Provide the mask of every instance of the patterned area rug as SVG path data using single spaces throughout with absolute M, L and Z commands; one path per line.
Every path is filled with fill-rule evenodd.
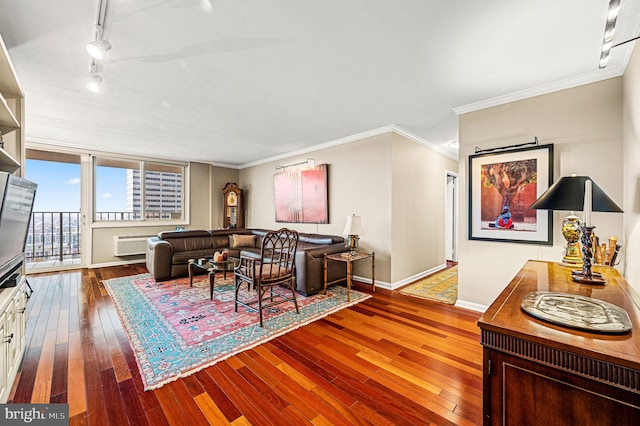
M 251 348 L 339 310 L 367 299 L 372 296 L 351 290 L 351 302 L 347 302 L 346 288 L 339 286 L 330 286 L 326 295 L 320 294 L 308 297 L 297 294 L 300 315 L 296 314 L 293 303 L 283 303 L 264 311 L 264 329 L 259 326 L 258 313 L 239 306 L 238 313 L 234 312 L 234 288 L 232 275 L 225 282 L 221 277 L 216 280 L 213 301 L 209 300 L 209 285 L 207 275 L 195 277 L 192 289 L 187 278 L 156 282 L 149 273 L 103 281 L 116 306 L 121 320 L 135 354 L 146 390 L 154 389 L 179 378 L 187 376 L 240 352 Z M 240 297 L 248 299 L 255 296 L 255 292 L 249 292 L 243 284 Z
M 447 304 L 455 304 L 457 299 L 458 267 L 454 266 L 424 278 L 416 283 L 408 286 L 400 290 L 401 294 L 427 299 Z

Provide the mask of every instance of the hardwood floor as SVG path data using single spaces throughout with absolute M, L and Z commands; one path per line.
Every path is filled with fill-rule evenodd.
M 29 281 L 35 292 L 27 304 L 27 349 L 9 403 L 69 403 L 71 425 L 126 425 L 277 424 L 352 425 L 357 424 L 396 425 L 450 424 L 469 425 L 482 423 L 482 351 L 479 342 L 478 313 L 377 289 L 373 298 L 308 325 L 154 391 L 144 392 L 133 353 L 114 306 L 100 280 L 147 272 L 141 264 L 125 267 L 102 268 L 54 274 L 30 275 Z

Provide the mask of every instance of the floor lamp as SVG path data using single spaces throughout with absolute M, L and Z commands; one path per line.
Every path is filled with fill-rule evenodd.
M 574 175 L 560 178 L 531 205 L 529 209 L 572 211 L 583 211 L 584 218 L 581 224 L 582 262 L 582 270 L 573 274 L 573 281 L 590 284 L 604 284 L 604 280 L 591 271 L 593 254 L 591 237 L 594 227 L 591 222 L 591 215 L 592 211 L 601 212 L 623 212 L 589 176 L 578 176 Z

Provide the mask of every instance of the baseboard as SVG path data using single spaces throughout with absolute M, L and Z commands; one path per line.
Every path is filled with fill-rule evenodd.
M 475 311 L 484 313 L 488 308 L 488 306 L 475 303 L 461 300 L 457 300 L 454 306 L 458 307 Z
M 108 262 L 96 264 L 92 264 L 88 267 L 91 269 L 104 267 L 119 266 L 129 265 L 132 264 L 144 263 L 147 261 L 144 259 L 138 259 L 140 260 L 126 261 L 122 261 Z
M 419 273 L 396 282 L 392 283 L 376 280 L 376 287 L 382 288 L 388 290 L 395 290 L 408 284 L 439 271 L 444 269 L 448 266 L 446 264 L 442 264 L 435 267 L 425 271 Z M 370 284 L 371 284 L 371 278 L 360 277 L 355 275 L 352 280 Z
M 434 273 L 443 270 L 448 266 L 446 264 L 442 264 L 430 269 L 419 273 L 409 277 L 405 278 L 390 285 L 389 289 L 394 290 L 404 286 L 425 277 Z
M 376 279 L 375 284 L 376 288 L 381 288 L 389 290 L 392 290 L 392 286 L 390 283 L 382 281 Z M 372 279 L 358 276 L 353 275 L 353 281 L 356 282 L 361 282 L 366 284 L 370 284 L 372 283 Z

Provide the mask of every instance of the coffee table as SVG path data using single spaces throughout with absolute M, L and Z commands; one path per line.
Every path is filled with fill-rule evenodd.
M 189 272 L 190 286 L 193 287 L 193 277 L 197 270 L 206 270 L 208 274 L 210 290 L 210 300 L 212 300 L 215 281 L 215 273 L 222 271 L 223 273 L 223 277 L 226 281 L 226 277 L 228 266 L 236 264 L 236 260 L 232 258 L 220 261 L 215 261 L 211 258 L 201 258 L 197 259 L 189 259 L 189 263 L 188 268 Z

